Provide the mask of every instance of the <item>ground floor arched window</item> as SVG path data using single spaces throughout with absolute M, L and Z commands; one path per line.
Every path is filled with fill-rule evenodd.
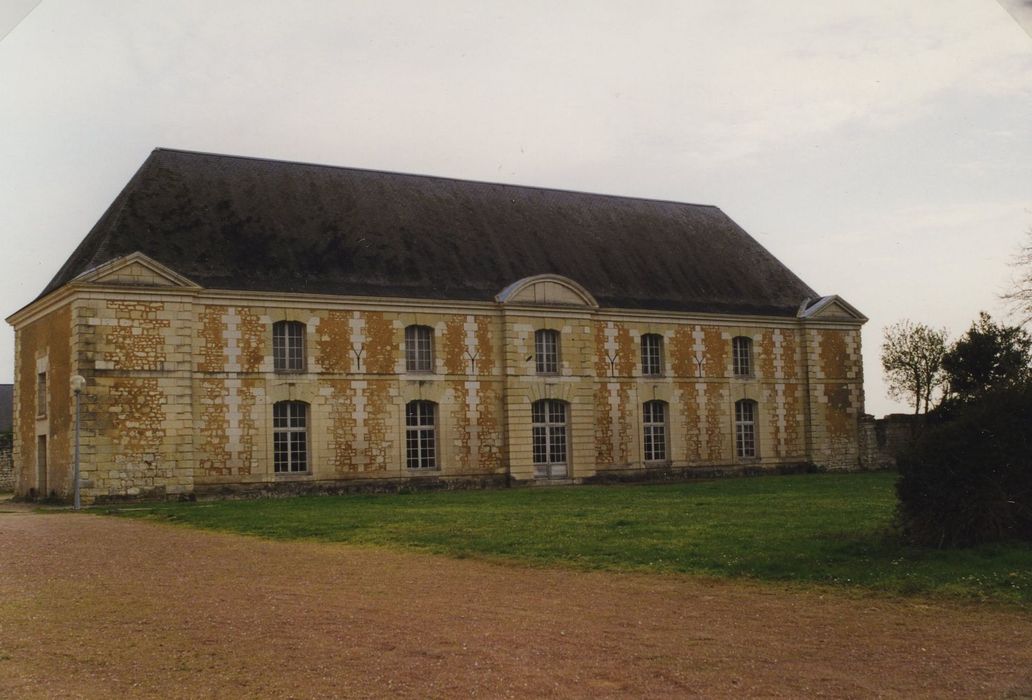
M 532 404 L 532 422 L 533 454 L 536 478 L 562 478 L 568 476 L 567 404 L 561 400 L 546 399 L 537 401 Z
M 646 462 L 666 461 L 667 457 L 666 424 L 667 405 L 664 401 L 654 400 L 643 403 L 643 423 L 644 429 L 643 438 L 644 458 Z
M 273 405 L 274 468 L 275 473 L 292 473 L 307 472 L 309 468 L 308 453 L 308 437 L 307 428 L 309 408 L 307 403 L 299 401 L 281 401 Z
M 757 456 L 756 441 L 756 402 L 748 399 L 743 399 L 736 402 L 735 409 L 736 454 L 740 458 L 749 458 Z
M 437 469 L 436 452 L 436 406 L 433 402 L 425 401 L 411 401 L 406 406 L 406 465 L 408 469 Z

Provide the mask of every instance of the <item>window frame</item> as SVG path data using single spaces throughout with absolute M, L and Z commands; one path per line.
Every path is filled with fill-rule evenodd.
M 750 378 L 754 376 L 753 350 L 753 341 L 751 337 L 739 335 L 732 338 L 732 366 L 733 376 L 741 378 Z
M 741 399 L 735 402 L 735 442 L 736 458 L 741 459 L 755 459 L 759 457 L 757 423 L 758 403 L 751 399 Z M 745 415 L 748 410 L 748 416 Z
M 648 463 L 665 463 L 669 461 L 668 452 L 668 441 L 667 419 L 669 412 L 668 403 L 661 400 L 652 400 L 642 403 L 643 429 L 643 460 Z M 659 414 L 658 420 L 656 416 L 657 409 Z M 658 451 L 657 448 L 657 436 L 658 438 Z
M 569 403 L 558 399 L 540 399 L 531 404 L 531 433 L 532 459 L 535 469 L 535 478 L 564 478 L 569 475 L 570 465 L 569 430 L 570 421 Z
M 561 335 L 558 330 L 547 328 L 535 330 L 534 342 L 535 374 L 545 376 L 555 376 L 560 374 L 561 366 Z M 548 347 L 550 342 L 552 347 Z
M 664 350 L 663 335 L 655 333 L 642 334 L 640 341 L 641 365 L 641 370 L 642 376 L 649 377 L 662 377 L 664 374 Z M 654 347 L 646 347 L 652 345 Z
M 434 373 L 434 329 L 429 326 L 418 324 L 411 324 L 405 328 L 404 350 L 406 373 Z
M 405 409 L 405 448 L 406 470 L 423 472 L 439 470 L 437 440 L 438 405 L 433 401 L 415 400 L 407 403 Z
M 36 401 L 37 401 L 36 414 L 37 418 L 43 418 L 47 416 L 48 412 L 48 380 L 47 371 L 37 372 Z
M 273 406 L 273 472 L 275 476 L 290 476 L 311 474 L 311 456 L 309 432 L 310 422 L 310 405 L 305 401 L 287 400 L 275 402 Z M 298 460 L 296 446 L 302 447 L 301 468 L 296 468 Z M 282 406 L 286 415 L 278 415 Z M 296 434 L 302 436 L 300 441 L 295 439 Z M 301 409 L 299 414 L 292 409 Z M 286 425 L 277 425 L 282 420 Z M 291 424 L 299 421 L 301 425 Z M 283 436 L 282 442 L 279 436 Z
M 277 373 L 302 373 L 306 371 L 307 363 L 306 341 L 307 331 L 307 326 L 304 322 L 289 320 L 282 320 L 273 323 L 273 370 Z

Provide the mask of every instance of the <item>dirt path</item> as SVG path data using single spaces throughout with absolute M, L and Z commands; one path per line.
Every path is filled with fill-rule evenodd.
M 1019 697 L 1032 695 L 1032 614 L 865 598 L 857 599 L 698 579 L 532 569 L 316 543 L 281 543 L 87 515 L 0 512 L 0 697 L 253 697 L 648 696 Z

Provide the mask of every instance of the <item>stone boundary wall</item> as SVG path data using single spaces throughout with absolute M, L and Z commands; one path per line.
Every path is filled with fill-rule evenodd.
M 13 492 L 15 484 L 13 460 L 13 450 L 10 444 L 4 446 L 0 446 L 0 493 Z
M 896 467 L 898 454 L 909 447 L 914 441 L 924 422 L 924 416 L 908 414 L 889 414 L 880 419 L 876 419 L 869 415 L 865 415 L 860 419 L 859 432 L 860 453 L 861 464 L 864 469 L 890 469 Z

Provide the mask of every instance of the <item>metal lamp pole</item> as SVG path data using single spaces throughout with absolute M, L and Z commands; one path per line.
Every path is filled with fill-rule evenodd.
M 75 435 L 74 458 L 74 509 L 79 510 L 81 506 L 80 501 L 80 408 L 81 394 L 86 382 L 85 378 L 80 375 L 76 375 L 71 378 L 71 383 L 75 398 Z

